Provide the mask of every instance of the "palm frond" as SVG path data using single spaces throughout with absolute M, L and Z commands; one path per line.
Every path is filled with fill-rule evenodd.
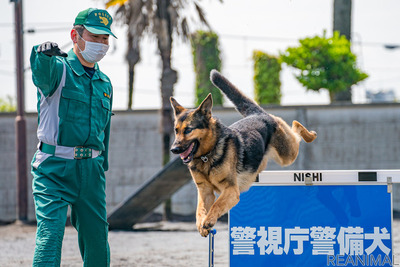
M 112 0 L 108 1 L 105 5 L 106 9 L 107 9 L 112 6 L 118 5 L 122 6 L 123 5 L 130 0 Z
M 190 33 L 189 26 L 187 22 L 187 20 L 185 17 L 181 22 L 180 29 L 181 27 L 182 33 L 182 37 L 184 40 L 185 41 L 190 37 Z
M 204 24 L 209 28 L 211 28 L 205 16 L 205 13 L 201 7 L 195 2 L 194 4 L 199 17 L 200 21 Z
M 127 23 L 129 16 L 129 6 L 127 5 L 120 5 L 115 12 L 114 19 L 114 20 L 124 24 L 128 24 Z

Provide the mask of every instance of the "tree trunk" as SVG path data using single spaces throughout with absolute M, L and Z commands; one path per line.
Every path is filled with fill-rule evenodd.
M 127 108 L 128 110 L 132 110 L 133 100 L 133 93 L 134 75 L 134 65 L 132 64 L 127 64 L 129 65 L 128 68 L 129 79 L 128 82 L 128 103 Z
M 167 164 L 170 160 L 170 145 L 171 135 L 173 132 L 173 117 L 172 108 L 170 104 L 170 98 L 173 94 L 174 85 L 177 81 L 177 73 L 171 66 L 172 38 L 171 18 L 168 12 L 168 9 L 170 5 L 170 0 L 157 0 L 157 11 L 158 27 L 159 31 L 157 36 L 158 46 L 162 62 L 161 89 L 162 104 L 161 111 L 161 127 L 163 147 L 163 165 Z M 172 219 L 171 201 L 170 199 L 165 202 L 164 209 L 164 219 L 168 220 Z
M 334 0 L 333 31 L 339 31 L 341 35 L 345 35 L 348 40 L 351 40 L 351 18 L 352 4 L 352 0 Z M 330 93 L 331 97 L 331 102 L 351 102 L 352 98 L 351 88 L 347 88 L 346 90 L 340 92 L 334 93 Z
M 128 63 L 128 72 L 129 76 L 128 85 L 128 104 L 127 109 L 131 111 L 133 103 L 134 79 L 134 70 L 135 66 L 140 60 L 140 51 L 139 46 L 138 39 L 133 37 L 131 33 L 128 30 L 128 49 L 126 55 L 126 59 Z

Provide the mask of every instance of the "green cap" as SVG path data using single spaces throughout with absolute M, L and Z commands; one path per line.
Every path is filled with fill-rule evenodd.
M 105 10 L 94 8 L 90 8 L 80 12 L 77 16 L 75 20 L 74 25 L 82 25 L 90 32 L 96 34 L 111 34 L 113 37 L 118 38 L 112 33 L 110 28 L 113 20 L 110 14 Z

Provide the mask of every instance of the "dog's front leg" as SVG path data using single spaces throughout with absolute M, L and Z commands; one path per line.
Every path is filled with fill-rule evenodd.
M 239 187 L 235 184 L 236 185 L 231 185 L 227 187 L 223 190 L 221 194 L 212 206 L 207 215 L 203 220 L 201 224 L 202 232 L 200 232 L 203 236 L 207 236 L 209 232 L 216 223 L 219 217 L 220 217 L 227 212 L 238 203 L 240 198 L 240 194 Z
M 205 237 L 208 235 L 208 231 L 202 227 L 202 223 L 204 219 L 209 211 L 215 200 L 215 197 L 213 189 L 211 185 L 208 185 L 203 183 L 201 184 L 197 184 L 198 195 L 198 199 L 196 215 L 196 225 L 198 230 L 201 235 Z
M 202 236 L 207 236 L 208 233 L 202 233 L 206 230 L 203 229 L 201 224 L 206 216 L 211 207 L 215 200 L 214 189 L 211 183 L 209 183 L 207 179 L 203 173 L 192 170 L 190 170 L 198 191 L 197 198 L 196 221 L 196 225 L 199 232 Z

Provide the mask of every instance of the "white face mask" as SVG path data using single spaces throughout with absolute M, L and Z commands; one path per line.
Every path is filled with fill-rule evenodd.
M 83 58 L 88 62 L 91 63 L 95 63 L 101 60 L 106 54 L 109 48 L 109 45 L 104 44 L 100 43 L 92 42 L 84 40 L 80 35 L 78 32 L 79 37 L 85 42 L 85 49 L 82 51 L 79 46 L 80 45 L 77 45 Z

